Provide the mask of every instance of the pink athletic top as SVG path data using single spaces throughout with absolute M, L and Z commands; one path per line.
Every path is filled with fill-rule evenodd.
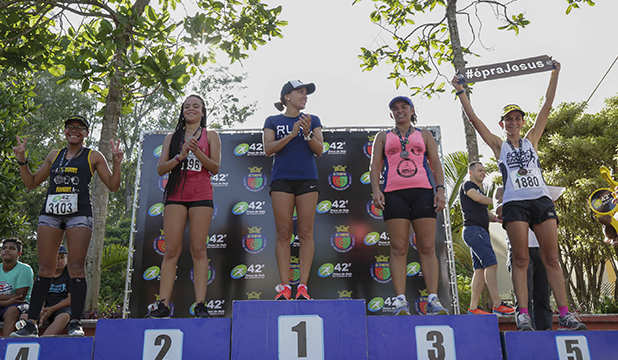
M 397 134 L 389 130 L 386 134 L 386 140 L 384 152 L 385 156 L 384 187 L 384 192 L 390 192 L 398 190 L 413 188 L 420 188 L 433 189 L 433 175 L 426 156 L 426 146 L 420 130 L 415 128 L 408 138 L 408 143 L 404 146 L 408 152 L 408 156 L 404 158 L 400 156 L 402 151 L 400 139 Z M 402 133 L 402 138 L 406 135 Z
M 213 200 L 213 190 L 210 179 L 211 175 L 209 171 L 203 167 L 196 155 L 190 152 L 185 162 L 182 163 L 185 179 L 179 185 L 175 193 L 168 196 L 167 200 L 189 202 L 194 201 L 209 200 Z M 203 151 L 206 156 L 209 156 L 209 146 L 206 129 L 202 129 L 201 137 L 198 142 L 198 147 Z

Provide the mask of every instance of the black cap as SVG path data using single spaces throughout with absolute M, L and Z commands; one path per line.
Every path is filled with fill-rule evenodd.
M 64 121 L 65 125 L 70 121 L 78 121 L 85 125 L 88 130 L 89 128 L 89 124 L 87 120 L 83 116 L 77 115 L 73 115 Z
M 293 90 L 300 88 L 305 87 L 307 91 L 307 94 L 311 94 L 315 92 L 316 86 L 312 83 L 305 84 L 303 83 L 299 80 L 291 80 L 284 84 L 284 85 L 281 91 L 281 93 L 280 98 L 283 103 L 283 100 L 284 96 Z

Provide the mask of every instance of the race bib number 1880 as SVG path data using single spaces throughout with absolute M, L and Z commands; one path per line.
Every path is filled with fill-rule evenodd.
M 531 188 L 536 188 L 540 187 L 543 183 L 540 170 L 539 168 L 532 168 L 527 170 L 527 175 L 520 175 L 517 170 L 512 170 L 509 176 L 513 186 L 514 190 L 526 189 Z
M 48 195 L 46 204 L 45 208 L 47 214 L 61 215 L 65 215 L 74 213 L 78 211 L 77 200 L 77 194 L 54 194 L 52 195 Z

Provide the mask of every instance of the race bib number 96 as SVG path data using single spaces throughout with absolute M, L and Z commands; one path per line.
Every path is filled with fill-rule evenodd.
M 543 183 L 540 170 L 539 168 L 534 168 L 530 169 L 527 169 L 527 175 L 519 175 L 518 170 L 512 170 L 509 176 L 513 186 L 514 190 L 527 189 L 532 188 L 536 188 L 540 187 Z
M 45 208 L 47 214 L 61 215 L 65 215 L 74 213 L 78 211 L 77 200 L 77 194 L 54 194 L 52 195 L 48 195 L 46 204 Z
M 185 170 L 195 171 L 200 172 L 202 169 L 202 165 L 196 155 L 191 152 L 190 152 L 188 156 L 187 157 L 187 161 Z

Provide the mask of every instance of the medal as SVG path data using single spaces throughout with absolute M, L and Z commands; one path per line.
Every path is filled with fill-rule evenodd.
M 518 170 L 518 174 L 522 176 L 523 176 L 527 175 L 528 171 L 524 168 L 522 167 Z
M 408 151 L 405 150 L 401 152 L 400 155 L 401 158 L 407 158 L 409 155 Z
M 399 130 L 395 125 L 395 129 L 400 141 L 401 147 L 400 157 L 405 159 L 409 156 L 409 152 L 406 150 L 405 145 L 408 144 L 408 137 L 409 137 L 412 126 L 413 125 L 410 125 L 405 136 L 405 140 L 401 135 L 401 134 Z
M 511 142 L 507 139 L 506 141 L 510 147 L 512 151 L 516 156 L 520 167 L 518 171 L 519 176 L 524 176 L 528 174 L 528 170 L 524 168 L 523 159 L 523 149 L 522 140 L 520 137 L 519 142 L 519 148 L 517 152 L 514 148 L 514 147 Z

